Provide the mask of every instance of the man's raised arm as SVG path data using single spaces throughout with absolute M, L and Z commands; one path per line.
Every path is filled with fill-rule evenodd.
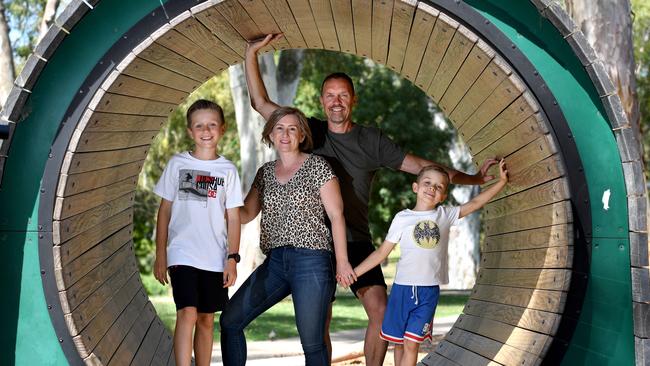
M 480 185 L 494 179 L 494 176 L 490 175 L 486 175 L 490 167 L 499 162 L 495 159 L 486 159 L 483 163 L 478 173 L 471 175 L 467 174 L 446 166 L 427 160 L 412 154 L 406 154 L 406 155 L 399 170 L 417 175 L 423 167 L 433 165 L 437 166 L 445 170 L 449 175 L 451 183 L 458 184 Z
M 248 89 L 251 101 L 251 105 L 266 121 L 270 116 L 279 106 L 270 99 L 259 70 L 258 58 L 258 51 L 273 41 L 282 37 L 282 34 L 268 34 L 264 39 L 249 41 L 247 47 L 245 57 L 245 71 Z

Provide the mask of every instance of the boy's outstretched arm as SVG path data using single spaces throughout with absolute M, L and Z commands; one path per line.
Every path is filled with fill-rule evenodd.
M 384 261 L 388 256 L 396 244 L 389 241 L 385 240 L 379 248 L 374 251 L 362 262 L 358 266 L 354 268 L 354 271 L 358 277 L 364 274 L 370 270 Z
M 245 73 L 252 107 L 261 114 L 266 121 L 270 116 L 279 106 L 270 99 L 259 70 L 258 57 L 258 51 L 273 41 L 282 37 L 282 34 L 268 34 L 264 39 L 251 41 L 248 43 L 245 55 Z
M 401 171 L 417 175 L 423 167 L 434 165 L 444 169 L 449 175 L 451 183 L 458 184 L 479 185 L 491 181 L 495 177 L 490 175 L 486 175 L 490 167 L 498 162 L 496 159 L 486 159 L 483 163 L 478 173 L 471 175 L 420 157 L 412 154 L 407 154 L 404 159 L 400 168 Z
M 227 254 L 236 254 L 239 252 L 241 228 L 239 207 L 226 209 L 227 234 L 228 246 L 228 250 Z M 237 276 L 236 261 L 233 259 L 226 259 L 226 263 L 223 274 L 223 287 L 229 287 L 235 284 Z
M 157 217 L 156 238 L 156 255 L 154 263 L 154 277 L 163 285 L 169 283 L 167 275 L 167 252 L 168 228 L 171 217 L 172 202 L 162 198 L 160 204 Z
M 500 159 L 499 164 L 500 176 L 499 181 L 485 190 L 468 202 L 460 206 L 459 218 L 464 217 L 481 208 L 490 200 L 500 191 L 501 191 L 508 181 L 507 170 L 504 159 Z
M 347 287 L 357 280 L 355 274 L 350 264 L 348 259 L 346 235 L 345 220 L 343 214 L 343 206 L 338 179 L 331 179 L 321 187 L 320 194 L 326 213 L 331 223 L 332 236 L 334 245 L 334 253 L 336 257 L 336 279 L 341 285 Z

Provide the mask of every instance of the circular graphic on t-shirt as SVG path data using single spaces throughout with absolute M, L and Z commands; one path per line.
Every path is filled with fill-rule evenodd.
M 413 230 L 413 237 L 415 244 L 422 248 L 427 249 L 431 249 L 435 248 L 438 244 L 440 239 L 440 231 L 438 225 L 434 222 L 430 220 L 421 221 L 416 224 Z

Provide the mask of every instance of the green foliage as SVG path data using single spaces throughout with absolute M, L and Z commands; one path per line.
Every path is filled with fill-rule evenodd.
M 451 136 L 450 131 L 437 128 L 433 122 L 436 109 L 430 104 L 429 99 L 420 89 L 385 67 L 352 55 L 318 50 L 308 50 L 305 54 L 302 77 L 294 104 L 307 114 L 324 119 L 319 100 L 321 83 L 329 73 L 343 71 L 352 77 L 359 102 L 353 112 L 353 120 L 359 124 L 379 127 L 406 151 L 430 160 L 450 166 L 448 153 Z M 407 174 L 382 168 L 375 177 L 369 208 L 369 217 L 371 234 L 376 243 L 381 243 L 395 213 L 405 208 L 415 206 L 415 197 L 410 187 L 414 177 Z
M 158 282 L 152 274 L 147 274 L 145 275 L 141 275 L 142 284 L 146 291 L 149 296 L 163 296 L 168 294 L 170 288 L 161 284 L 162 283 Z
M 157 211 L 160 200 L 152 191 L 170 157 L 177 152 L 193 150 L 193 142 L 186 132 L 186 125 L 185 112 L 190 105 L 198 99 L 207 99 L 215 101 L 223 108 L 227 126 L 226 132 L 219 143 L 219 154 L 232 161 L 238 168 L 240 164 L 239 149 L 239 141 L 232 98 L 230 92 L 228 73 L 222 73 L 208 81 L 190 95 L 184 103 L 174 110 L 152 144 L 140 175 L 136 195 L 136 203 L 134 209 L 134 244 L 140 272 L 146 274 L 151 273 L 155 252 L 155 241 L 154 237 Z
M 633 18 L 633 31 L 635 58 L 637 66 L 636 74 L 637 80 L 637 88 L 641 119 L 640 123 L 642 132 L 650 130 L 650 4 L 645 0 L 632 0 Z M 646 164 L 646 175 L 650 168 L 650 136 L 647 132 L 642 135 L 644 150 L 644 160 Z
M 4 1 L 6 8 L 9 28 L 14 31 L 10 35 L 12 39 L 12 48 L 14 52 L 14 61 L 17 67 L 23 64 L 28 56 L 32 53 L 39 35 L 39 26 L 44 10 L 46 0 L 14 0 L 10 1 Z

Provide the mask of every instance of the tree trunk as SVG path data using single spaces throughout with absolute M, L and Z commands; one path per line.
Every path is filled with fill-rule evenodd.
M 640 151 L 642 151 L 642 133 L 640 125 L 640 115 L 635 74 L 634 46 L 632 35 L 631 8 L 629 0 L 566 0 L 567 9 L 590 43 L 595 50 L 599 58 L 603 61 L 611 79 L 616 87 L 629 121 L 631 127 L 636 133 Z
M 9 37 L 9 28 L 6 16 L 5 15 L 5 9 L 4 2 L 0 0 L 0 109 L 4 104 L 6 99 L 12 87 L 15 76 L 12 49 Z
M 250 100 L 246 83 L 243 65 L 239 64 L 229 68 L 231 92 L 235 109 L 240 141 L 241 173 L 241 180 L 245 191 L 249 190 L 257 170 L 262 164 L 275 158 L 275 151 L 261 143 L 261 136 L 265 121 L 250 105 Z M 303 50 L 289 50 L 281 52 L 277 66 L 272 52 L 260 56 L 259 61 L 260 69 L 269 97 L 279 105 L 292 105 L 300 78 L 302 66 Z M 259 217 L 255 220 L 242 227 L 240 250 L 242 261 L 238 267 L 238 275 L 237 282 L 231 291 L 235 291 L 254 269 L 262 262 L 264 257 L 259 249 Z
M 39 35 L 36 44 L 38 44 L 45 35 L 50 27 L 53 23 L 55 19 L 56 13 L 60 3 L 60 0 L 47 0 L 44 7 L 43 16 L 39 25 Z

